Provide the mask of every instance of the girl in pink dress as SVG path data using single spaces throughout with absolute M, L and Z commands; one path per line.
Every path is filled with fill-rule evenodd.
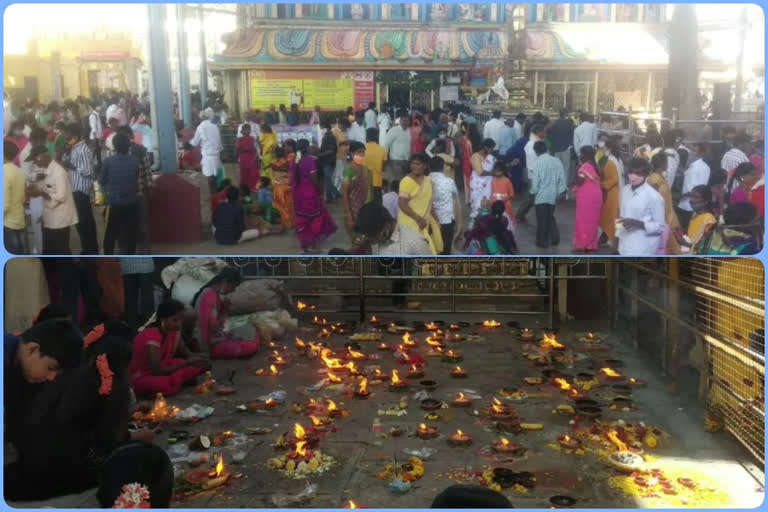
M 212 279 L 198 291 L 192 302 L 198 314 L 198 321 L 196 329 L 196 336 L 206 351 L 210 353 L 211 359 L 232 359 L 248 357 L 259 351 L 260 344 L 258 339 L 254 340 L 232 340 L 224 330 L 228 301 L 222 300 L 221 295 L 231 294 L 243 279 L 235 268 L 226 268 Z
M 598 231 L 603 199 L 601 185 L 601 180 L 595 160 L 595 149 L 590 146 L 584 146 L 580 152 L 580 159 L 582 163 L 577 172 L 574 189 L 576 200 L 576 214 L 574 232 L 574 251 L 595 251 L 598 247 Z
M 251 129 L 250 124 L 246 123 L 242 126 L 242 137 L 237 139 L 237 151 L 240 170 L 240 183 L 246 185 L 253 190 L 260 179 L 260 169 L 258 159 L 258 152 L 256 148 L 256 140 L 251 134 Z
M 179 301 L 169 300 L 159 305 L 156 314 L 157 321 L 145 328 L 134 338 L 132 359 L 129 366 L 130 382 L 136 395 L 153 395 L 160 392 L 168 396 L 177 395 L 183 384 L 193 379 L 210 366 L 206 355 L 191 353 L 181 338 L 181 331 L 184 307 Z

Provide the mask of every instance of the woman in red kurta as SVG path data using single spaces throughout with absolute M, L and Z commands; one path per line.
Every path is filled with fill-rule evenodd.
M 132 359 L 129 368 L 131 386 L 137 395 L 152 395 L 159 393 L 169 396 L 176 394 L 180 391 L 183 384 L 193 379 L 210 366 L 205 354 L 195 354 L 189 351 L 181 338 L 181 330 L 184 307 L 179 301 L 169 300 L 159 305 L 156 314 L 157 321 L 142 330 L 134 339 Z
M 238 271 L 232 268 L 226 268 L 212 279 L 198 291 L 192 302 L 196 309 L 198 316 L 198 322 L 195 333 L 205 349 L 209 352 L 212 359 L 232 359 L 248 357 L 259 351 L 260 344 L 258 339 L 254 340 L 240 340 L 230 339 L 224 328 L 228 303 L 222 300 L 221 296 L 232 292 L 240 283 L 242 279 Z
M 258 159 L 258 153 L 256 147 L 256 140 L 251 134 L 251 129 L 250 124 L 246 123 L 242 126 L 242 137 L 237 139 L 237 151 L 240 170 L 240 183 L 247 185 L 250 189 L 254 189 L 260 179 L 260 169 Z

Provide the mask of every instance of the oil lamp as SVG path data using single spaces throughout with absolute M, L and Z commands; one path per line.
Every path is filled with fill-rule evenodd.
M 438 430 L 437 426 L 427 425 L 423 423 L 419 425 L 416 431 L 418 437 L 423 440 L 435 439 L 438 435 Z
M 601 373 L 603 377 L 609 380 L 620 380 L 624 379 L 624 376 L 616 371 L 609 367 L 605 367 L 600 369 L 600 373 Z
M 402 337 L 403 345 L 403 346 L 408 347 L 415 347 L 417 344 L 415 340 L 411 339 L 410 335 L 411 334 L 406 332 L 404 336 Z
M 556 350 L 560 351 L 565 349 L 565 346 L 559 343 L 554 335 L 550 335 L 546 333 L 544 333 L 543 337 L 540 343 L 541 348 L 552 350 Z
M 462 447 L 468 446 L 472 444 L 473 439 L 471 435 L 463 432 L 462 430 L 458 430 L 453 434 L 448 437 L 448 441 L 449 445 L 453 446 Z
M 483 321 L 483 327 L 488 328 L 494 329 L 500 327 L 501 325 L 502 324 L 495 320 L 485 320 L 487 321 Z
M 367 399 L 371 393 L 367 390 L 368 380 L 367 378 L 364 378 L 360 381 L 358 389 L 354 391 L 354 396 L 359 399 Z
M 455 363 L 462 362 L 463 358 L 462 354 L 458 351 L 452 350 L 448 350 L 442 354 L 442 358 L 443 362 Z
M 519 335 L 522 341 L 533 341 L 535 337 L 535 333 L 533 329 L 526 328 L 522 328 Z
M 452 405 L 459 407 L 469 407 L 472 403 L 472 398 L 468 397 L 461 392 L 459 392 L 452 400 Z
M 525 451 L 524 447 L 518 443 L 510 442 L 506 437 L 500 437 L 502 438 L 493 441 L 491 447 L 494 452 L 504 454 L 520 454 Z
M 328 400 L 327 406 L 327 410 L 329 417 L 334 418 L 336 418 L 342 416 L 342 412 L 337 406 L 333 400 Z
M 377 346 L 378 350 L 382 351 L 386 351 L 390 350 L 390 346 L 387 344 L 383 342 L 382 342 Z
M 469 374 L 463 369 L 459 366 L 455 366 L 450 372 L 451 377 L 456 378 L 466 378 Z
M 582 444 L 580 440 L 569 435 L 565 434 L 557 437 L 557 442 L 561 447 L 565 449 L 572 450 L 580 448 Z
M 424 376 L 424 372 L 422 368 L 414 364 L 415 365 L 411 365 L 411 370 L 407 373 L 406 378 L 420 378 Z
M 399 378 L 398 370 L 393 369 L 390 383 L 389 387 L 389 391 L 394 392 L 398 392 L 406 390 L 408 388 L 408 384 L 404 381 Z
M 230 475 L 225 470 L 222 456 L 220 453 L 215 469 L 208 474 L 208 480 L 203 483 L 203 490 L 208 490 L 225 484 L 228 480 Z

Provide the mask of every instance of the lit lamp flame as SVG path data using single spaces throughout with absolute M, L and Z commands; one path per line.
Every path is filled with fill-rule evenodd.
M 314 415 L 310 415 L 309 417 L 315 426 L 317 426 L 321 425 L 321 421 L 316 417 Z
M 509 444 L 509 442 L 507 438 L 502 437 L 500 440 L 502 445 L 504 446 L 508 446 Z
M 619 439 L 616 431 L 611 431 L 606 435 L 612 443 L 616 446 L 619 451 L 627 451 L 628 449 L 627 445 Z
M 308 306 L 304 303 L 300 301 L 297 304 L 297 310 L 302 311 L 306 309 L 307 307 Z
M 378 377 L 382 375 L 383 375 L 380 368 L 376 368 L 376 376 Z
M 554 378 L 555 382 L 557 383 L 561 390 L 566 391 L 570 390 L 571 388 L 570 384 L 564 379 L 562 378 Z
M 348 351 L 351 357 L 355 359 L 363 359 L 366 357 L 364 353 L 348 348 Z
M 342 382 L 342 379 L 334 374 L 333 373 L 329 373 L 328 372 L 327 377 L 330 382 L 338 383 Z
M 307 441 L 298 441 L 296 445 L 296 451 L 297 455 L 302 456 L 306 456 L 306 452 L 305 448 L 304 448 L 307 443 Z
M 302 440 L 305 438 L 306 432 L 305 430 L 300 424 L 296 423 L 294 429 L 294 433 L 297 440 Z
M 273 374 L 271 375 L 276 375 L 279 373 L 275 365 L 270 365 L 270 372 Z
M 419 371 L 418 367 L 414 364 L 410 366 L 412 367 L 411 368 L 413 372 L 417 372 Z
M 440 346 L 440 342 L 431 338 L 432 337 L 428 337 L 427 339 L 426 337 L 426 342 L 431 346 Z
M 609 377 L 620 377 L 621 375 L 613 370 L 613 369 L 606 367 L 608 368 L 600 368 L 602 369 L 600 371 L 604 374 Z
M 459 437 L 463 437 L 464 435 L 465 434 L 461 431 L 463 430 L 457 430 L 457 436 Z
M 410 334 L 411 333 L 406 332 L 403 336 L 402 338 L 403 342 L 407 343 L 411 341 Z
M 458 367 L 455 367 L 455 372 L 459 373 L 463 372 L 463 371 L 460 366 L 456 366 Z
M 352 509 L 356 509 L 358 508 L 354 501 L 350 500 L 349 501 L 348 506 L 345 508 Z
M 556 339 L 555 335 L 550 336 L 545 333 L 542 340 L 541 344 L 542 348 L 550 348 L 555 349 L 564 348 L 564 345 L 560 344 Z
M 398 371 L 395 369 L 393 369 L 392 372 L 391 383 L 393 384 L 397 384 L 401 382 L 400 377 L 399 379 Z
M 359 388 L 358 391 L 361 395 L 367 393 L 367 386 L 368 382 L 367 378 L 363 378 L 360 382 Z
M 216 471 L 216 477 L 220 477 L 224 469 L 224 467 L 223 458 L 221 454 L 219 454 L 219 458 L 215 469 Z
M 498 321 L 494 320 L 490 320 L 490 321 L 487 320 L 483 322 L 483 326 L 486 327 L 495 328 L 500 326 L 501 325 Z
M 497 413 L 501 413 L 504 412 L 504 409 L 501 402 L 496 398 L 494 396 L 493 401 L 492 410 Z
M 376 316 L 372 316 L 370 320 L 371 323 L 375 323 L 379 321 L 377 319 Z
M 430 323 L 425 324 L 425 326 L 427 329 L 428 330 L 437 330 L 438 328 L 438 326 L 434 323 L 430 322 Z
M 265 402 L 265 404 L 270 406 L 277 403 L 277 401 L 276 400 L 272 398 L 268 398 Z
M 306 347 L 306 343 L 302 340 L 300 338 L 296 337 L 296 346 L 299 348 L 304 348 Z
M 336 404 L 332 400 L 328 400 L 328 404 L 327 407 L 328 411 L 338 410 Z
M 564 435 L 563 441 L 567 443 L 568 442 L 570 442 L 570 438 L 568 434 Z
M 358 373 L 358 371 L 354 364 L 355 363 L 350 361 L 346 366 L 349 369 L 350 373 L 354 375 Z
M 427 430 L 427 428 L 426 424 L 422 423 L 421 425 L 420 423 L 419 429 L 422 430 Z
M 320 336 L 323 337 L 328 337 L 330 336 L 330 332 L 327 329 L 323 328 L 320 333 Z

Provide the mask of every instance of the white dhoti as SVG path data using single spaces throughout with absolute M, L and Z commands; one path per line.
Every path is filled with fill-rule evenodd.
M 204 176 L 209 177 L 215 177 L 217 173 L 217 169 L 221 164 L 219 155 L 203 155 L 201 160 L 202 172 Z

